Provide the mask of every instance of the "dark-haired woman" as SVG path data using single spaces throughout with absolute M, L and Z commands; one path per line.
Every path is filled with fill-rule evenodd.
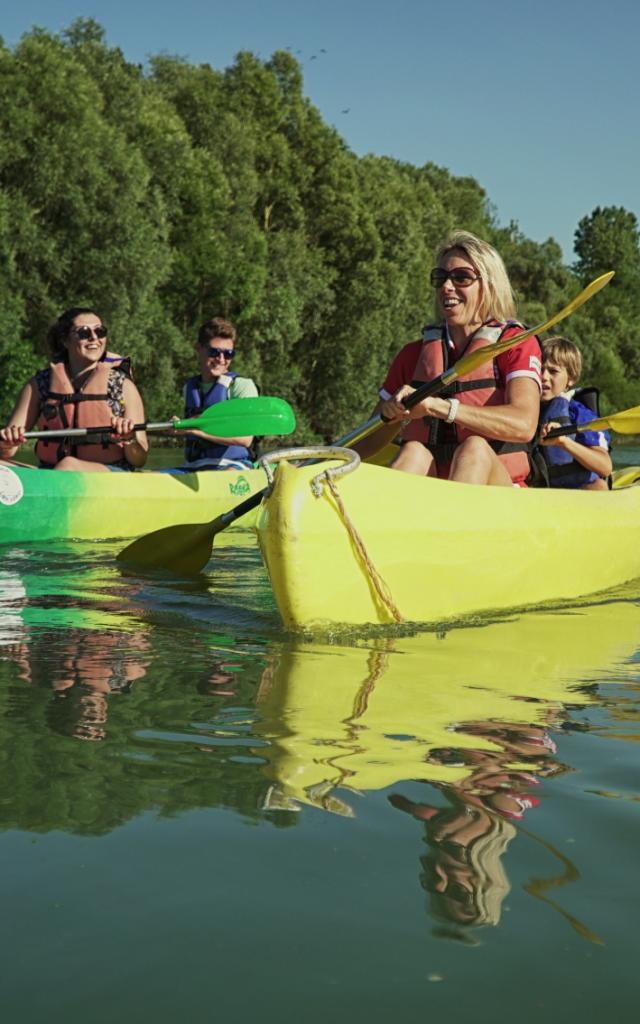
M 107 330 L 98 314 L 87 307 L 73 307 L 61 315 L 48 332 L 51 361 L 49 366 L 37 372 L 21 391 L 8 423 L 0 432 L 0 458 L 12 459 L 25 440 L 24 433 L 35 427 L 39 430 L 102 426 L 106 428 L 105 435 L 83 438 L 57 438 L 49 441 L 37 440 L 36 453 L 41 467 L 62 470 L 120 471 L 141 468 L 146 461 L 148 450 L 146 433 L 132 430 L 136 423 L 144 422 L 144 409 L 141 397 L 129 374 L 128 361 L 107 351 Z

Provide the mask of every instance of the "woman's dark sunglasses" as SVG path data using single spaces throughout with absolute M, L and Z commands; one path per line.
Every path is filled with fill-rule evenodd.
M 75 333 L 78 338 L 82 340 L 89 340 L 94 336 L 99 339 L 107 338 L 107 329 L 103 326 L 99 326 L 95 328 L 87 326 L 83 326 L 74 328 Z
M 234 349 L 224 349 L 213 346 L 207 346 L 207 352 L 210 358 L 218 357 L 223 358 L 229 361 L 234 357 Z
M 481 278 L 479 274 L 475 274 L 471 271 L 463 268 L 457 268 L 447 271 L 441 268 L 434 268 L 430 274 L 430 282 L 433 287 L 438 288 L 443 286 L 449 278 L 455 286 L 465 288 Z

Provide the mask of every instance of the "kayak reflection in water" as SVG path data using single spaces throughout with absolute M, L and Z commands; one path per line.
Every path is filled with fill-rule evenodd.
M 540 777 L 555 775 L 568 769 L 552 758 L 557 749 L 547 730 L 534 726 L 474 721 L 456 729 L 500 744 L 502 751 L 457 749 L 451 748 L 431 751 L 429 762 L 446 765 L 465 764 L 472 768 L 471 774 L 457 785 L 434 784 L 447 799 L 449 806 L 439 807 L 411 800 L 400 794 L 392 794 L 389 798 L 392 805 L 425 823 L 428 853 L 421 858 L 422 867 L 421 884 L 430 895 L 430 910 L 435 919 L 450 927 L 443 933 L 448 937 L 469 942 L 468 928 L 499 924 L 503 902 L 511 888 L 501 859 L 517 832 L 514 823 L 522 820 L 526 811 L 538 805 L 539 798 L 530 794 L 530 789 L 538 785 Z M 535 759 L 529 770 L 510 770 L 503 765 L 505 761 L 521 761 L 527 758 Z

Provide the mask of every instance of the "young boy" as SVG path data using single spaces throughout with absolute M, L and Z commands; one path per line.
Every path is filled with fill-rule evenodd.
M 240 376 L 230 369 L 236 347 L 236 328 L 232 323 L 219 317 L 215 317 L 203 324 L 199 330 L 195 348 L 200 372 L 187 381 L 184 388 L 184 414 L 185 418 L 194 417 L 213 404 L 230 399 L 256 397 L 259 392 L 253 380 Z M 197 430 L 186 433 L 184 470 L 218 470 L 250 468 L 252 464 L 250 449 L 254 440 L 253 436 L 243 436 L 222 438 Z
M 572 396 L 582 368 L 582 359 L 578 347 L 566 338 L 557 336 L 542 344 L 542 381 L 540 442 L 547 465 L 551 487 L 596 490 L 607 490 L 607 478 L 612 472 L 612 462 L 609 453 L 610 438 L 608 431 L 582 431 L 575 434 L 546 439 L 554 428 L 570 424 L 582 425 L 595 418 L 596 414 Z

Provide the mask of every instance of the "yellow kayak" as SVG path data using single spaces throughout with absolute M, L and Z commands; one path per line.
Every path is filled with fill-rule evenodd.
M 493 611 L 569 601 L 612 588 L 640 576 L 640 486 L 620 486 L 609 492 L 482 487 L 414 476 L 373 465 L 357 465 L 352 453 L 318 464 L 293 467 L 283 460 L 276 466 L 272 492 L 263 502 L 256 521 L 260 548 L 284 625 L 297 630 L 400 621 L 447 622 Z M 273 453 L 273 459 L 296 457 L 290 453 Z

